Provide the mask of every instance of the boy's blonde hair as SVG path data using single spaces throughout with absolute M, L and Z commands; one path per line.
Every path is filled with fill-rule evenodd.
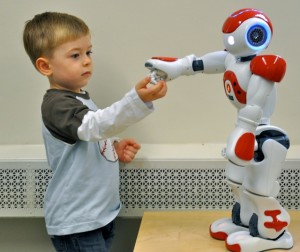
M 23 41 L 25 49 L 31 60 L 34 66 L 38 58 L 42 56 L 51 57 L 52 55 L 53 49 L 62 44 L 69 41 L 74 40 L 83 36 L 90 34 L 88 26 L 80 18 L 67 14 L 63 13 L 51 12 L 46 12 L 41 14 L 35 15 L 33 19 L 26 22 L 23 34 Z

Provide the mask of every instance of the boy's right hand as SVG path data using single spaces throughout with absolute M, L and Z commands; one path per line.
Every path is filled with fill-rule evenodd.
M 165 96 L 167 91 L 167 86 L 165 81 L 160 81 L 158 82 L 154 85 L 148 86 L 151 80 L 152 79 L 148 76 L 140 81 L 141 82 L 137 83 L 135 87 L 136 91 L 141 99 L 142 100 L 145 102 L 150 102 L 161 98 Z

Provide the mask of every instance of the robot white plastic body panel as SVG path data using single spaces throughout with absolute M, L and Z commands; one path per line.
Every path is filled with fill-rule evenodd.
M 268 250 L 277 248 L 290 249 L 293 245 L 293 239 L 287 229 L 290 222 L 290 218 L 287 212 L 279 203 L 276 198 L 280 188 L 277 180 L 280 174 L 289 146 L 289 140 L 285 131 L 269 124 L 276 102 L 276 83 L 281 81 L 285 74 L 286 66 L 285 60 L 276 55 L 257 55 L 267 47 L 271 40 L 273 29 L 270 19 L 262 12 L 254 9 L 242 9 L 235 12 L 227 18 L 222 28 L 225 50 L 209 53 L 201 57 L 190 55 L 180 59 L 175 58 L 155 57 L 146 62 L 145 66 L 151 70 L 150 75 L 154 84 L 160 79 L 171 80 L 183 75 L 192 75 L 198 73 L 224 73 L 223 77 L 224 91 L 229 100 L 237 110 L 237 118 L 234 130 L 229 136 L 223 154 L 228 161 L 226 168 L 226 176 L 235 198 L 236 202 L 232 210 L 232 218 L 218 220 L 210 226 L 210 235 L 217 239 L 226 241 L 227 249 L 232 251 L 253 252 Z

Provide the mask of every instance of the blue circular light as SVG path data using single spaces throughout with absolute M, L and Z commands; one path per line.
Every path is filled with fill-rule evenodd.
M 254 50 L 261 50 L 265 48 L 269 43 L 271 36 L 271 32 L 269 27 L 262 24 L 257 24 L 252 26 L 251 26 L 246 34 L 246 40 L 249 47 Z

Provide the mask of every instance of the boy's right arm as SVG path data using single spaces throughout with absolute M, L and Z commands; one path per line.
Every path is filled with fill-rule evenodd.
M 150 81 L 150 77 L 146 77 L 136 84 L 135 88 L 131 89 L 121 100 L 104 109 L 99 109 L 96 111 L 89 111 L 84 117 L 80 126 L 77 131 L 79 139 L 87 141 L 94 141 L 114 136 L 118 134 L 130 126 L 141 120 L 148 115 L 154 110 L 152 101 L 164 97 L 167 91 L 166 81 L 161 81 L 154 85 L 148 85 Z
M 42 107 L 43 121 L 48 130 L 53 134 L 53 136 L 65 142 L 72 144 L 78 140 L 91 141 L 96 141 L 114 136 L 122 131 L 129 126 L 141 120 L 148 115 L 153 112 L 153 106 L 151 102 L 166 95 L 166 86 L 165 82 L 158 83 L 154 86 L 146 87 L 150 80 L 150 78 L 145 78 L 136 85 L 136 88 L 130 91 L 119 101 L 104 109 L 91 110 L 73 95 L 62 94 L 59 97 L 57 93 L 53 94 L 44 99 Z

